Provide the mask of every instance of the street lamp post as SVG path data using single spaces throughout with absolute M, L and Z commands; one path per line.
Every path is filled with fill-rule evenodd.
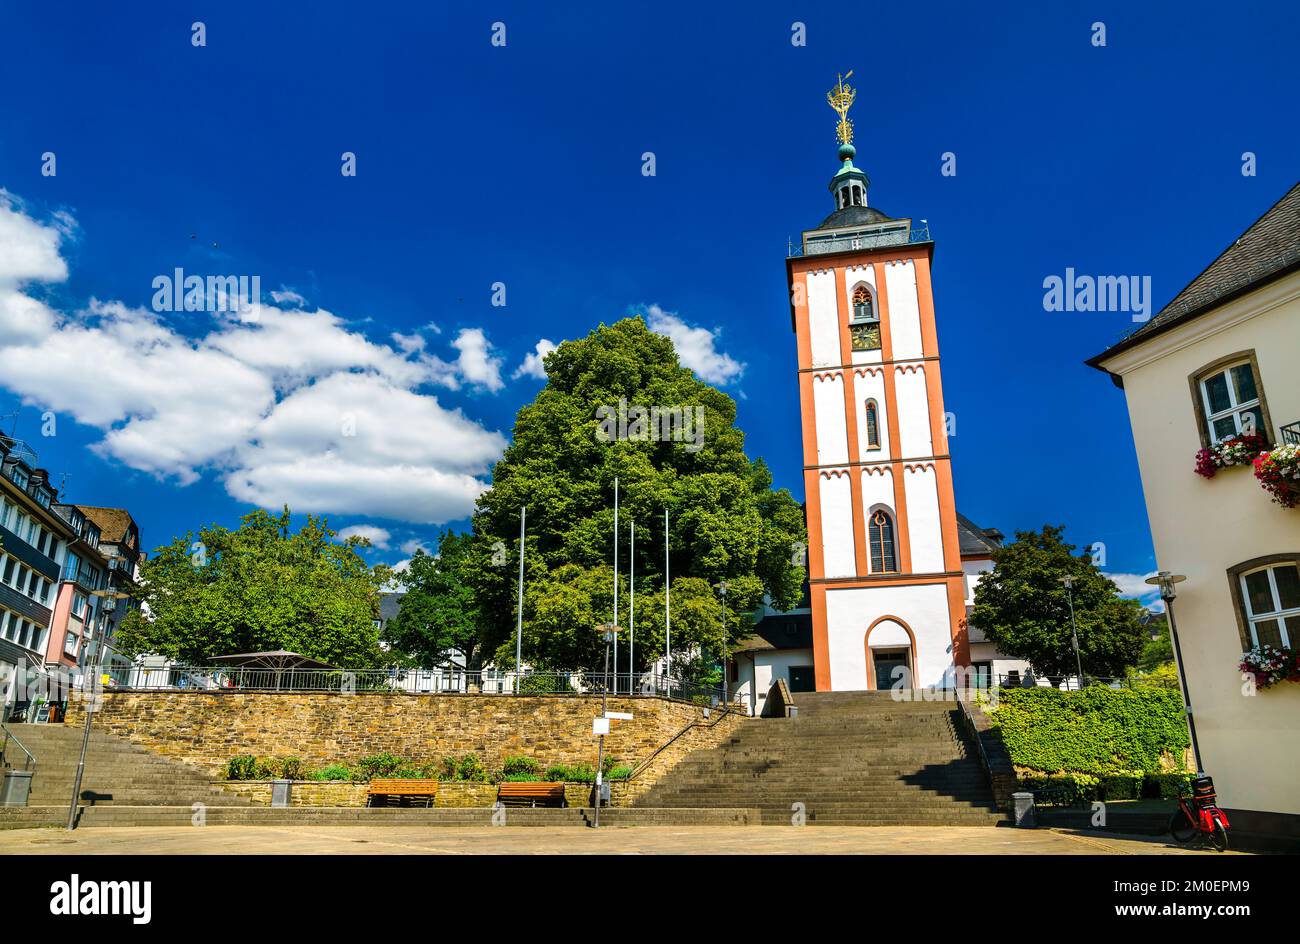
M 1084 678 L 1082 670 L 1079 643 L 1077 635 L 1077 627 L 1073 605 L 1072 596 L 1073 576 L 1067 574 L 1059 579 L 1065 586 L 1068 594 L 1072 634 L 1072 644 L 1076 658 L 1076 664 L 1080 690 L 1084 684 Z
M 1193 709 L 1176 626 L 1173 603 L 1176 596 L 1176 585 L 1187 579 L 1185 575 L 1173 574 L 1167 571 L 1161 571 L 1144 582 L 1158 587 L 1167 610 L 1171 637 L 1189 731 L 1198 776 L 1204 774 L 1194 720 Z

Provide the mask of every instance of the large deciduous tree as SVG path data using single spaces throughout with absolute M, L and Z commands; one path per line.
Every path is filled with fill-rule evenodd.
M 482 566 L 485 562 L 475 558 L 476 547 L 471 536 L 448 531 L 441 535 L 436 556 L 419 549 L 396 578 L 404 591 L 397 616 L 390 620 L 384 630 L 384 641 L 422 666 L 433 666 L 446 663 L 453 652 L 460 652 L 471 665 L 478 660 L 481 617 L 475 594 L 470 585 L 469 576 L 475 566 Z
M 1075 546 L 1063 540 L 1064 527 L 1047 525 L 1040 531 L 1016 532 L 1016 540 L 993 552 L 994 569 L 983 575 L 977 585 L 971 621 L 1007 656 L 1026 659 L 1040 675 L 1075 675 L 1076 665 L 1071 639 L 1070 595 L 1071 591 L 1082 665 L 1086 676 L 1119 677 L 1138 661 L 1148 637 L 1140 621 L 1141 605 L 1120 597 L 1116 585 L 1097 568 L 1087 553 L 1075 556 Z M 1060 578 L 1073 577 L 1072 591 L 1067 590 Z
M 381 662 L 376 625 L 379 587 L 389 578 L 387 567 L 370 568 L 357 551 L 369 543 L 358 536 L 339 543 L 324 518 L 310 517 L 297 532 L 291 532 L 289 509 L 275 515 L 259 510 L 244 516 L 237 530 L 213 525 L 159 548 L 141 564 L 141 576 L 135 594 L 144 607 L 128 613 L 116 637 L 118 646 L 130 654 L 157 653 L 185 662 L 200 663 L 214 655 L 285 649 L 342 667 L 369 667 Z
M 636 522 L 636 667 L 641 670 L 664 652 L 664 511 L 668 512 L 672 578 L 672 641 L 675 652 L 698 646 L 715 658 L 723 640 L 723 615 L 716 583 L 727 581 L 726 636 L 732 641 L 747 633 L 748 616 L 767 594 L 777 608 L 796 605 L 804 578 L 802 551 L 806 541 L 803 511 L 787 490 L 774 490 L 765 463 L 747 458 L 733 400 L 680 365 L 671 340 L 651 332 L 640 317 L 596 328 L 585 338 L 564 343 L 544 358 L 548 381 L 533 402 L 519 410 L 511 444 L 493 471 L 493 484 L 479 499 L 473 521 L 477 564 L 469 573 L 483 621 L 483 651 L 504 664 L 513 664 L 520 507 L 528 506 L 523 643 L 524 661 L 542 667 L 596 667 L 604 654 L 597 627 L 613 619 L 614 478 L 620 487 L 620 627 L 629 625 L 632 522 Z M 665 436 L 664 415 L 701 424 L 678 437 Z

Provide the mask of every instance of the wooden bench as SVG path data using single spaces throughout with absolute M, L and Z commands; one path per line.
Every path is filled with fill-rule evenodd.
M 503 782 L 499 784 L 498 799 L 500 805 L 509 807 L 566 806 L 565 795 L 565 784 L 558 782 Z
M 367 793 L 367 806 L 415 806 L 419 800 L 424 807 L 431 807 L 438 790 L 438 781 L 426 779 L 375 779 L 370 781 Z

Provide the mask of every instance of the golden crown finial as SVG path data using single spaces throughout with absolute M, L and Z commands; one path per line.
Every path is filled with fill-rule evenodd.
M 827 93 L 827 101 L 831 108 L 838 114 L 840 119 L 837 125 L 837 135 L 841 144 L 851 144 L 853 134 L 853 125 L 846 115 L 856 99 L 856 90 L 845 84 L 845 80 L 852 76 L 853 72 L 851 69 L 847 74 L 838 76 L 837 87 Z

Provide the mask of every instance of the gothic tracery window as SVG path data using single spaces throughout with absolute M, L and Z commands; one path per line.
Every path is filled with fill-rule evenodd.
M 871 514 L 869 525 L 869 539 L 871 559 L 871 569 L 873 573 L 898 572 L 893 522 L 888 513 L 879 509 Z

